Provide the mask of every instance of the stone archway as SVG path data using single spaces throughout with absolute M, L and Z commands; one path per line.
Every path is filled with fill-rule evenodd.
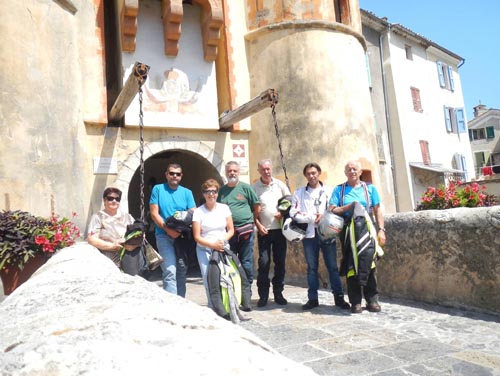
M 171 150 L 176 150 L 182 152 L 190 153 L 211 164 L 220 176 L 224 176 L 224 162 L 221 156 L 205 143 L 184 137 L 167 137 L 167 138 L 145 143 L 143 157 L 144 161 L 157 154 Z M 114 185 L 123 192 L 122 199 L 122 205 L 128 208 L 128 196 L 130 184 L 134 176 L 140 165 L 140 150 L 138 147 L 121 165 Z
M 149 201 L 153 185 L 165 183 L 165 173 L 168 163 L 180 163 L 183 168 L 183 177 L 181 184 L 193 191 L 196 207 L 202 203 L 201 186 L 202 182 L 209 178 L 214 178 L 223 184 L 224 164 L 221 156 L 205 143 L 182 137 L 169 137 L 164 139 L 150 142 L 144 145 L 145 181 L 144 191 L 145 219 L 148 225 L 146 235 L 148 241 L 156 247 L 156 240 L 154 234 L 154 226 L 149 216 Z M 118 175 L 114 185 L 122 191 L 122 207 L 127 209 L 133 217 L 139 219 L 141 214 L 140 207 L 140 148 L 135 151 L 120 166 Z M 187 250 L 189 269 L 189 273 L 199 273 L 195 250 L 194 246 Z M 153 280 L 160 278 L 159 269 L 149 277 Z

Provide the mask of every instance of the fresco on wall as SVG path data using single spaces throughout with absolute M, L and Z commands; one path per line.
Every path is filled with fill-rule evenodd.
M 150 89 L 149 85 L 145 85 L 144 108 L 145 111 L 161 112 L 174 113 L 178 112 L 182 114 L 189 113 L 195 113 L 199 112 L 198 97 L 201 91 L 201 85 L 200 80 L 196 80 L 193 90 L 191 90 L 189 80 L 186 74 L 180 70 L 173 68 L 164 72 L 165 79 L 160 89 Z
M 177 68 L 170 68 L 163 72 L 162 82 L 155 87 L 153 78 L 149 77 L 143 87 L 143 119 L 145 127 L 166 127 L 204 129 L 218 129 L 218 113 L 213 94 L 214 90 L 210 86 L 210 77 L 204 78 L 200 76 L 190 79 L 186 73 Z M 139 95 L 137 95 L 127 110 L 125 116 L 126 126 L 137 126 L 139 121 Z M 124 77 L 125 82 L 133 66 L 130 66 Z

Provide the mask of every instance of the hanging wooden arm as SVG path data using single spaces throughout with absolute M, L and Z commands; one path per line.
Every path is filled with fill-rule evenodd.
M 273 105 L 278 103 L 278 92 L 274 89 L 268 89 L 253 99 L 231 111 L 225 112 L 219 117 L 219 125 L 221 129 L 225 129 L 231 127 L 235 123 L 244 119 L 260 111 Z
M 108 121 L 113 122 L 119 121 L 124 115 L 127 109 L 134 98 L 137 95 L 139 87 L 143 85 L 147 78 L 150 67 L 142 63 L 136 62 L 126 82 L 111 109 Z

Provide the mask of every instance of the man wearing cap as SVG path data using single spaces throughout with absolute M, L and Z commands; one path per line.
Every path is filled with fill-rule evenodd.
M 281 231 L 281 215 L 277 208 L 277 204 L 279 199 L 286 195 L 291 195 L 288 187 L 281 181 L 272 177 L 272 163 L 270 159 L 265 159 L 258 162 L 258 171 L 261 178 L 252 185 L 256 193 L 260 203 L 260 210 L 259 214 L 255 219 L 256 226 L 258 231 L 258 247 L 259 251 L 257 284 L 259 297 L 258 307 L 264 307 L 267 303 L 269 295 L 270 283 L 269 275 L 272 252 L 274 267 L 274 275 L 272 280 L 274 300 L 278 305 L 286 305 L 287 301 L 283 296 L 285 269 L 286 250 L 287 246 L 286 240 Z

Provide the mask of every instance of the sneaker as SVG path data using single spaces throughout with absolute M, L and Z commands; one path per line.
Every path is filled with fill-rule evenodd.
M 344 299 L 344 295 L 342 294 L 336 294 L 334 297 L 335 302 L 335 306 L 336 306 L 342 309 L 348 309 L 351 307 L 349 303 L 347 303 Z
M 353 313 L 357 314 L 362 313 L 363 310 L 361 304 L 356 304 L 351 307 L 351 313 Z
M 287 301 L 283 296 L 281 292 L 277 292 L 275 293 L 274 294 L 274 300 L 276 304 L 281 305 L 287 305 Z
M 368 304 L 367 308 L 369 312 L 380 312 L 381 310 L 381 306 L 377 303 L 372 303 Z
M 268 298 L 262 297 L 258 300 L 257 306 L 261 308 L 262 307 L 266 306 L 268 301 Z
M 306 304 L 302 305 L 302 309 L 305 310 L 309 310 L 319 306 L 319 304 L 318 299 L 309 299 Z

